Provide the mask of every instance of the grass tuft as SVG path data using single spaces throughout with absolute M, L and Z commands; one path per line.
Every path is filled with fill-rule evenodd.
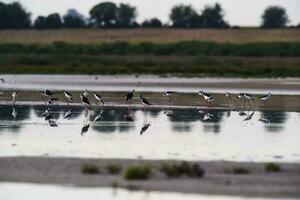
M 87 164 L 83 164 L 81 168 L 81 173 L 83 174 L 87 174 L 91 175 L 94 174 L 98 174 L 100 173 L 100 169 L 98 168 L 99 167 L 93 164 L 89 164 L 85 163 Z
M 164 173 L 168 178 L 176 178 L 185 175 L 188 177 L 196 177 L 200 178 L 204 176 L 205 172 L 198 164 L 194 163 L 195 164 L 190 164 L 186 162 L 183 162 L 179 164 L 172 164 L 162 163 L 160 169 L 160 171 Z
M 273 163 L 267 163 L 265 166 L 265 171 L 268 172 L 280 172 L 281 170 L 280 165 Z
M 249 174 L 250 172 L 250 170 L 246 168 L 242 167 L 233 167 L 233 171 L 231 171 L 235 174 L 243 175 L 244 174 Z
M 114 174 L 112 175 L 118 174 L 122 171 L 122 167 L 120 165 L 112 164 L 108 164 L 106 167 L 107 171 L 109 174 Z
M 147 165 L 143 165 L 145 166 L 129 166 L 126 170 L 124 174 L 124 178 L 127 180 L 146 180 L 150 178 L 151 174 L 151 166 Z

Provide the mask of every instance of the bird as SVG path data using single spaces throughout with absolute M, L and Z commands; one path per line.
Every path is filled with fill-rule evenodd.
M 54 95 L 55 94 L 51 91 L 47 89 L 43 89 L 45 90 L 41 91 L 41 94 L 44 96 L 48 97 L 48 98 Z
M 99 102 L 103 105 L 104 105 L 104 102 L 101 95 L 100 95 L 95 92 L 93 92 L 93 94 L 96 100 L 96 102 L 97 106 Z
M 55 97 L 50 97 L 48 101 L 48 105 L 50 105 L 54 103 L 57 104 L 57 101 L 60 99 Z
M 15 108 L 16 107 L 13 107 L 12 114 L 13 118 L 16 118 L 17 116 L 17 112 Z
M 71 93 L 65 90 L 64 89 L 64 94 L 66 98 L 67 98 L 69 102 L 73 102 L 73 97 Z
M 14 90 L 12 93 L 12 97 L 13 105 L 15 105 L 16 100 L 17 96 L 17 92 Z
M 86 88 L 83 94 L 86 98 L 88 95 L 89 94 L 87 89 Z
M 72 109 L 71 109 L 67 111 L 64 116 L 64 119 L 66 119 L 70 117 L 72 113 Z
M 163 93 L 162 94 L 162 95 L 169 98 L 169 104 L 171 101 L 171 96 L 176 92 L 168 91 Z
M 247 93 L 243 93 L 244 98 L 248 100 L 249 101 L 254 101 L 254 99 L 252 95 Z
M 81 102 L 85 105 L 91 105 L 91 104 L 88 98 L 83 94 L 80 95 Z
M 142 95 L 140 95 L 140 99 L 142 104 L 146 106 L 146 105 L 150 106 L 151 104 L 147 101 L 149 100 L 145 99 Z
M 260 100 L 264 102 L 265 105 L 265 102 L 271 98 L 271 93 L 269 93 L 265 95 L 259 97 Z
M 225 93 L 226 98 L 231 98 L 232 97 L 230 93 L 228 92 Z
M 84 133 L 85 133 L 89 130 L 90 126 L 90 124 L 87 124 L 83 126 L 81 130 L 81 134 L 83 137 Z
M 99 114 L 95 117 L 94 122 L 99 121 L 97 120 L 101 119 L 103 113 L 102 109 Z
M 250 113 L 252 114 L 247 115 L 247 116 L 244 120 L 244 121 L 248 121 L 252 119 L 252 118 L 255 113 L 255 112 Z
M 134 89 L 126 95 L 125 98 L 127 102 L 133 99 L 135 91 Z
M 145 124 L 143 127 L 142 127 L 140 131 L 140 135 L 141 135 L 150 127 L 150 123 Z
M 202 91 L 199 91 L 198 95 L 199 93 L 200 96 L 204 96 L 203 97 L 207 103 L 210 103 L 214 101 L 213 97 L 210 95 Z

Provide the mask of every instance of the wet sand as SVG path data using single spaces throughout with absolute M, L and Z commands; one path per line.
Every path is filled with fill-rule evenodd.
M 168 97 L 163 97 L 161 92 L 144 92 L 136 91 L 134 99 L 127 104 L 124 97 L 130 91 L 124 92 L 118 92 L 96 91 L 102 96 L 105 103 L 103 107 L 127 107 L 129 106 L 137 108 L 143 107 L 140 102 L 139 94 L 142 94 L 152 105 L 147 107 L 147 109 L 156 108 L 167 109 L 171 108 L 196 109 L 216 109 L 214 108 L 233 110 L 266 110 L 289 111 L 300 111 L 300 95 L 272 95 L 271 99 L 266 102 L 262 102 L 259 98 L 260 94 L 254 95 L 255 101 L 250 104 L 244 101 L 238 99 L 236 93 L 229 99 L 225 97 L 225 94 L 211 93 L 215 101 L 211 103 L 206 103 L 203 97 L 199 96 L 197 92 L 193 93 L 176 93 L 172 96 L 170 102 Z M 17 104 L 45 104 L 45 97 L 42 96 L 39 91 L 25 91 L 18 91 Z M 12 99 L 10 91 L 5 91 L 0 97 L 0 104 L 12 104 L 11 99 Z M 58 103 L 53 105 L 68 105 L 61 89 L 60 91 L 55 91 L 54 97 L 59 98 Z M 74 102 L 70 104 L 74 105 L 83 106 L 80 102 L 80 95 L 83 91 L 73 91 Z M 93 105 L 88 108 L 93 109 L 97 107 L 93 94 L 90 91 L 89 98 L 92 104 Z M 97 106 L 101 108 L 101 105 Z
M 159 172 L 159 167 L 162 162 L 177 162 L 175 161 L 125 160 L 89 159 L 67 158 L 24 157 L 9 157 L 7 158 L 0 158 L 0 180 L 3 182 L 23 182 L 53 184 L 69 184 L 81 187 L 119 187 L 131 189 L 137 189 L 149 191 L 168 191 L 188 193 L 210 194 L 231 195 L 246 196 L 286 198 L 288 197 L 295 198 L 300 198 L 300 164 L 280 164 L 282 171 L 277 173 L 264 172 L 264 163 L 243 163 L 216 161 L 217 162 L 197 162 L 206 172 L 204 178 L 189 178 L 185 177 L 169 179 L 163 174 Z M 106 172 L 105 167 L 110 163 L 120 165 L 124 169 L 130 165 L 135 165 L 150 164 L 152 167 L 152 174 L 150 179 L 145 181 L 125 181 L 121 175 L 111 175 Z M 98 175 L 85 175 L 81 174 L 80 169 L 83 163 L 91 163 L 96 165 L 102 169 L 102 173 Z M 250 174 L 238 175 L 227 172 L 235 166 L 245 167 L 250 170 Z
M 100 91 L 126 91 L 134 89 L 144 92 L 151 92 L 174 91 L 186 93 L 198 92 L 200 90 L 215 93 L 233 92 L 232 93 L 246 92 L 258 94 L 263 94 L 269 92 L 275 94 L 300 95 L 300 79 L 294 78 L 279 79 L 272 78 L 274 79 L 253 78 L 249 79 L 245 78 L 198 78 L 172 77 L 164 77 L 149 75 L 141 75 L 137 76 L 131 75 L 107 76 L 77 75 L 0 75 L 5 80 L 5 84 L 0 82 L 0 90 L 7 90 L 11 89 L 24 90 L 40 90 L 46 88 L 54 90 L 60 90 L 65 89 L 73 91 L 77 91 L 86 89 Z

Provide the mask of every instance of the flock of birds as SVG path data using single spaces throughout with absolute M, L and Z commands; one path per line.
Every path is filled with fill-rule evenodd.
M 240 100 L 243 104 L 243 108 L 247 102 L 251 107 L 253 102 L 255 104 L 255 99 L 251 94 L 247 93 L 240 93 L 235 96 L 229 93 L 224 94 L 228 100 L 228 101 L 232 101 L 236 99 Z M 57 103 L 59 99 L 56 97 L 54 97 L 55 92 L 45 89 L 39 93 L 44 97 L 45 103 L 49 105 Z M 89 97 L 89 93 L 86 89 L 80 96 L 81 103 L 85 106 L 85 116 L 87 119 L 88 111 L 87 107 L 92 105 Z M 56 121 L 52 119 L 52 115 L 51 114 L 49 106 L 42 115 L 48 121 L 50 126 L 53 127 L 57 126 Z M 198 94 L 203 97 L 206 103 L 210 103 L 214 102 L 214 98 L 209 94 L 203 91 L 199 91 Z M 103 106 L 105 104 L 103 98 L 99 93 L 93 92 L 93 96 L 97 106 L 100 104 Z M 63 92 L 66 99 L 68 105 L 74 102 L 73 96 L 71 92 L 64 90 Z M 212 120 L 213 114 L 206 112 L 208 111 L 200 110 L 199 113 L 203 115 L 203 121 Z M 135 94 L 134 88 L 133 90 L 124 96 L 126 103 L 130 103 L 133 98 Z M 252 119 L 254 112 L 247 114 L 243 111 L 239 111 L 239 115 L 246 116 L 245 121 Z M 258 97 L 259 100 L 265 103 L 267 101 L 271 98 L 271 94 L 269 92 L 268 94 Z M 142 105 L 146 106 L 153 105 L 142 95 L 139 96 Z M 145 119 L 144 124 L 140 132 L 141 135 L 149 128 L 150 124 Z M 177 92 L 168 91 L 161 94 L 165 97 L 168 97 L 170 104 L 171 100 L 171 96 Z M 84 125 L 81 132 L 82 134 L 88 131 L 89 127 L 90 127 L 90 123 L 85 120 Z M 12 102 L 14 106 L 18 96 L 17 91 L 14 90 L 11 95 L 12 97 Z M 100 111 L 100 113 L 95 117 L 94 121 L 98 121 L 101 117 L 104 111 Z M 72 113 L 71 109 L 65 113 L 64 118 L 70 117 Z M 15 107 L 13 107 L 12 116 L 16 119 L 17 113 Z M 167 115 L 172 115 L 168 110 L 164 113 Z M 269 123 L 264 119 L 258 120 L 265 123 Z M 130 113 L 126 118 L 131 119 Z M 226 115 L 230 115 L 230 113 Z

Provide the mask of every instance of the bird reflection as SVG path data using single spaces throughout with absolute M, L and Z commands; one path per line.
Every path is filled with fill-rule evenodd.
M 72 109 L 70 109 L 65 113 L 64 118 L 65 119 L 66 119 L 70 117 L 71 117 L 72 113 Z
M 167 110 L 163 112 L 166 116 L 170 117 L 174 116 L 174 114 L 172 110 Z
M 15 108 L 16 107 L 13 107 L 12 112 L 13 119 L 14 118 L 18 117 L 17 116 L 17 112 Z
M 48 122 L 50 127 L 58 127 L 58 125 L 56 121 L 52 119 L 49 119 Z
M 213 115 L 214 114 L 208 113 L 206 113 L 203 117 L 203 121 L 208 121 L 212 119 Z
M 148 124 L 144 124 L 140 131 L 140 135 L 143 135 L 144 132 L 148 130 L 147 129 L 150 127 L 150 123 L 146 123 Z
M 95 122 L 101 119 L 102 117 L 103 111 L 102 109 L 96 117 L 95 116 L 94 122 Z
M 251 114 L 247 115 L 247 116 L 244 120 L 244 121 L 248 121 L 252 119 L 254 114 L 255 114 L 254 110 Z
M 261 123 L 267 124 L 271 122 L 267 119 L 265 118 L 261 118 L 257 121 L 263 122 Z
M 229 118 L 231 115 L 231 110 L 227 110 L 229 111 L 226 111 L 226 118 Z
M 90 126 L 90 124 L 87 124 L 83 126 L 81 130 L 81 134 L 82 136 L 89 130 Z
M 126 115 L 124 116 L 125 120 L 129 122 L 133 122 L 134 120 L 132 116 L 128 114 L 124 114 Z

